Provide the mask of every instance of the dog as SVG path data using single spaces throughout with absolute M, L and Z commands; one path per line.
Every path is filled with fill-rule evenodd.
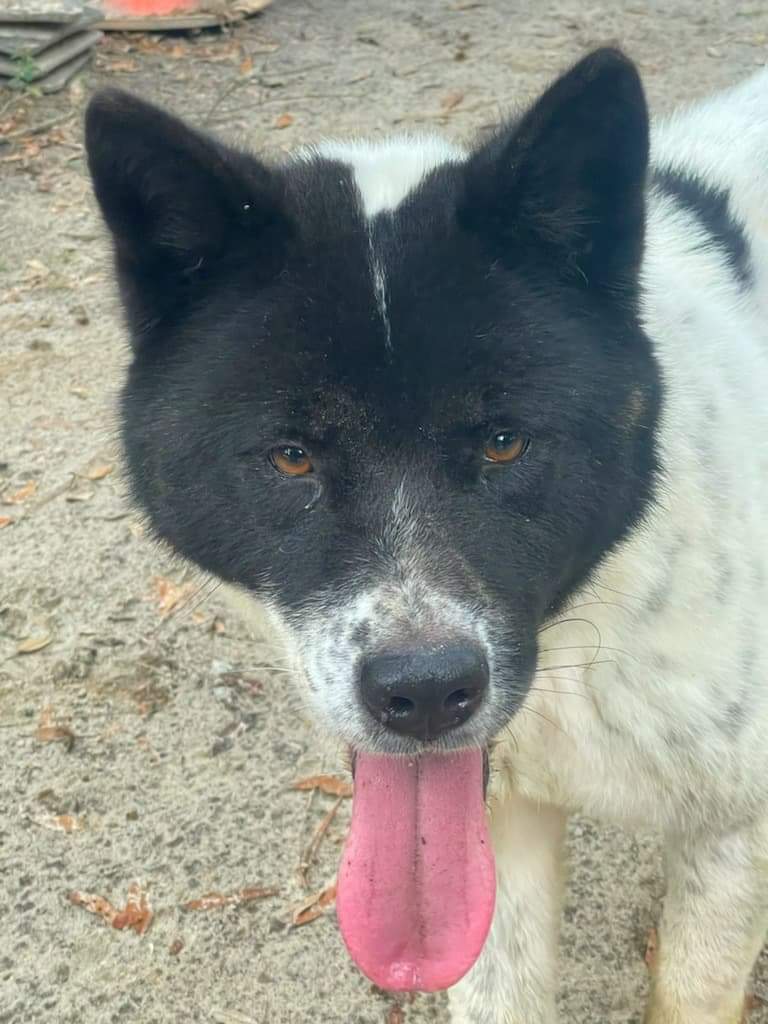
M 524 113 L 467 149 L 429 135 L 376 142 L 324 142 L 275 164 L 212 139 L 142 101 L 112 90 L 96 94 L 87 110 L 87 151 L 96 195 L 114 243 L 116 275 L 134 354 L 119 408 L 132 493 L 159 539 L 230 586 L 270 626 L 317 717 L 352 754 L 355 782 L 352 826 L 339 873 L 338 915 L 350 953 L 371 979 L 392 990 L 448 988 L 455 1024 L 554 1024 L 564 825 L 571 811 L 664 834 L 667 887 L 646 1024 L 738 1024 L 750 973 L 768 928 L 768 642 L 762 621 L 768 584 L 768 71 L 652 127 L 637 69 L 627 56 L 608 47 L 591 53 L 556 80 Z

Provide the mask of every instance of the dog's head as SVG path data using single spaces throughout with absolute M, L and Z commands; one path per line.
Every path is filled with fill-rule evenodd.
M 350 950 L 372 979 L 389 988 L 444 988 L 467 970 L 482 946 L 493 908 L 493 868 L 484 827 L 481 753 L 525 699 L 537 662 L 537 634 L 644 513 L 654 483 L 659 377 L 638 316 L 648 144 L 647 110 L 636 70 L 620 53 L 603 49 L 560 78 L 527 113 L 466 153 L 433 137 L 374 144 L 325 144 L 273 166 L 198 133 L 153 107 L 118 92 L 100 93 L 88 109 L 87 144 L 96 193 L 114 240 L 117 274 L 135 355 L 121 402 L 123 429 L 133 490 L 157 533 L 187 557 L 259 602 L 285 636 L 310 700 L 331 730 L 356 751 L 358 772 L 352 833 L 342 865 L 339 912 Z
M 160 536 L 193 561 L 261 601 L 287 630 L 313 703 L 330 728 L 353 747 L 403 752 L 486 744 L 520 706 L 535 667 L 538 630 L 644 511 L 654 472 L 653 428 L 657 410 L 656 370 L 636 315 L 648 144 L 647 109 L 636 70 L 621 54 L 606 49 L 591 55 L 557 81 L 525 115 L 467 153 L 432 137 L 375 144 L 324 144 L 274 167 L 202 135 L 155 108 L 119 92 L 100 93 L 88 109 L 87 143 L 96 193 L 114 240 L 118 278 L 135 354 L 121 408 L 134 493 Z

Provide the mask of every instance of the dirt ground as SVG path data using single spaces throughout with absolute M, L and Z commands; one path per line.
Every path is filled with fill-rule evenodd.
M 206 584 L 151 543 L 126 504 L 115 453 L 112 408 L 127 356 L 109 278 L 107 249 L 86 181 L 81 140 L 82 108 L 95 87 L 113 83 L 168 105 L 196 122 L 274 152 L 325 136 L 433 127 L 459 138 L 484 127 L 542 86 L 558 69 L 596 43 L 618 40 L 639 61 L 656 111 L 736 80 L 768 60 L 768 6 L 758 0 L 657 0 L 653 3 L 394 0 L 277 0 L 262 16 L 229 32 L 166 38 L 110 36 L 87 73 L 57 97 L 0 92 L 0 920 L 0 1022 L 291 1024 L 419 1024 L 448 1021 L 443 997 L 419 997 L 400 1006 L 360 977 L 344 952 L 331 907 L 306 925 L 291 925 L 297 906 L 332 882 L 350 801 L 290 789 L 295 778 L 340 770 L 339 759 L 301 716 L 287 679 L 264 642 L 250 636 Z M 639 1022 L 646 983 L 643 949 L 662 891 L 657 843 L 576 821 L 571 829 L 572 878 L 565 912 L 561 1004 L 564 1021 L 590 1024 Z M 122 908 L 132 882 L 143 885 L 155 916 L 145 934 L 113 928 L 66 898 L 73 891 L 100 895 Z M 277 893 L 208 910 L 184 910 L 182 904 L 212 892 L 230 895 L 257 886 Z M 763 959 L 755 991 L 768 991 L 768 959 Z M 312 855 L 312 836 L 335 809 Z M 752 1022 L 768 1022 L 768 1010 L 756 1007 Z

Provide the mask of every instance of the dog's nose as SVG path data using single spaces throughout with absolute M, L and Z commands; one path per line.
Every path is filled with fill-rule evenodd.
M 378 721 L 394 732 L 427 741 L 466 722 L 481 705 L 489 683 L 489 672 L 487 662 L 481 651 L 471 646 L 443 646 L 430 650 L 421 649 L 397 653 L 381 654 L 364 659 L 361 669 L 360 685 L 363 702 Z

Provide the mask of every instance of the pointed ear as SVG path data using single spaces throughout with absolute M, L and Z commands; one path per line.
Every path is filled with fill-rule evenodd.
M 636 66 L 618 50 L 600 49 L 590 54 L 557 80 L 515 125 L 503 131 L 476 152 L 468 164 L 465 200 L 460 214 L 464 223 L 494 239 L 502 260 L 518 267 L 547 265 L 563 277 L 584 288 L 634 289 L 642 251 L 644 228 L 644 187 L 648 164 L 649 138 L 648 111 Z
M 120 285 L 130 318 L 135 311 L 145 325 L 174 311 L 226 262 L 227 255 L 250 241 L 255 242 L 282 222 L 275 174 L 249 155 L 235 151 L 196 131 L 152 105 L 115 89 L 99 92 L 90 103 L 86 117 L 86 145 L 90 172 L 101 211 L 113 237 Z M 274 258 L 274 246 L 265 246 L 265 264 Z

